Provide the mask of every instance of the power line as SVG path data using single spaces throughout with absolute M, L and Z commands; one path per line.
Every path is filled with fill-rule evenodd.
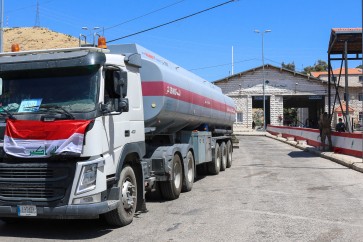
M 6 14 L 12 13 L 13 12 L 20 11 L 26 9 L 31 8 L 35 6 L 37 6 L 37 4 L 34 4 L 30 5 L 23 7 L 7 11 L 6 10 Z M 50 0 L 48 1 L 42 3 L 45 4 L 55 1 L 56 0 Z
M 44 17 L 52 20 L 58 22 L 71 26 L 74 28 L 79 30 L 79 27 L 76 27 L 81 25 L 82 26 L 87 25 L 84 23 L 82 24 L 80 19 L 74 17 L 70 15 L 65 14 L 58 11 L 54 11 L 50 9 L 42 7 L 40 7 L 40 9 L 42 12 L 42 16 Z
M 224 63 L 226 64 L 221 64 L 210 66 L 197 68 L 191 69 L 188 70 L 190 71 L 194 71 L 198 70 L 209 69 L 218 67 L 227 66 L 231 65 L 232 63 Z M 234 63 L 239 63 L 255 60 L 257 60 L 257 58 L 251 58 L 253 59 L 248 59 L 240 61 L 235 61 Z
M 112 42 L 126 38 L 136 35 L 153 30 L 170 24 L 186 19 L 191 17 L 202 13 L 222 6 L 230 3 L 235 1 L 237 0 L 231 0 L 214 6 L 203 10 L 186 16 L 179 18 L 169 22 L 152 27 L 144 30 L 140 31 L 118 38 L 108 41 L 106 42 L 108 43 Z
M 173 6 L 185 1 L 186 0 L 183 0 L 176 2 L 163 7 L 150 12 L 131 19 L 127 20 L 123 22 L 110 27 L 104 28 L 103 31 L 118 27 L 119 26 L 133 21 L 147 16 L 160 11 Z

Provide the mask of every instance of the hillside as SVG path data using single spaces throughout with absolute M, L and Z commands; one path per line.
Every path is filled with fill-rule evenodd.
M 25 28 L 4 28 L 4 52 L 8 52 L 11 51 L 11 45 L 15 43 L 19 44 L 21 50 L 28 50 L 45 49 L 58 48 L 77 47 L 79 46 L 79 42 L 78 38 L 68 35 L 52 31 L 46 28 L 23 27 Z

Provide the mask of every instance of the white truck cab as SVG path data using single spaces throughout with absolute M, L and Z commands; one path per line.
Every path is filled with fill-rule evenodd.
M 0 121 L 1 131 L 10 142 L 3 142 L 4 150 L 11 152 L 13 146 L 20 145 L 22 149 L 9 154 L 2 151 L 0 169 L 8 173 L 18 171 L 22 174 L 0 177 L 0 217 L 26 217 L 30 216 L 45 217 L 96 217 L 103 213 L 112 224 L 124 225 L 132 221 L 132 217 L 137 206 L 142 207 L 144 192 L 143 169 L 140 162 L 145 153 L 144 121 L 142 95 L 138 55 L 129 56 L 108 54 L 108 50 L 92 47 L 4 53 L 0 55 L 1 99 L 1 113 L 4 118 Z M 10 132 L 22 131 L 25 122 L 31 122 L 32 127 L 44 132 L 52 132 L 64 128 L 70 123 L 84 120 L 89 121 L 83 140 L 81 152 L 63 152 L 51 154 L 47 150 L 53 141 L 61 142 L 57 137 L 42 136 L 39 141 L 30 134 L 26 137 L 14 137 Z M 44 143 L 44 149 L 40 144 L 37 155 L 31 144 L 40 142 Z M 6 122 L 13 122 L 13 130 L 7 130 Z M 75 141 L 63 137 L 64 145 Z M 125 214 L 119 217 L 120 210 Z M 138 192 L 141 199 L 137 200 Z M 54 123 L 59 125 L 50 127 Z M 45 152 L 39 152 L 42 148 Z

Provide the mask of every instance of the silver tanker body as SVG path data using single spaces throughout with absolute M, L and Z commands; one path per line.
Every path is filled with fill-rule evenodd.
M 155 133 L 173 133 L 182 130 L 192 130 L 202 126 L 211 131 L 216 130 L 231 130 L 235 117 L 235 106 L 233 100 L 223 94 L 220 88 L 150 51 L 136 44 L 119 45 L 109 46 L 111 53 L 137 53 L 141 55 L 141 67 L 140 71 L 142 82 L 145 122 L 145 127 L 156 127 Z

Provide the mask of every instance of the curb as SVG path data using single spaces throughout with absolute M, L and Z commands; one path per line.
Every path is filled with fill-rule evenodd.
M 266 132 L 257 133 L 253 132 L 249 132 L 251 133 L 236 134 L 236 136 L 265 136 L 279 141 L 290 145 L 291 146 L 316 155 L 342 165 L 359 172 L 363 173 L 363 160 L 360 158 L 352 156 L 347 155 L 337 154 L 333 152 L 325 152 L 319 151 L 316 147 L 305 144 L 300 142 L 294 141 L 288 141 L 287 139 L 280 137 L 278 137 Z

